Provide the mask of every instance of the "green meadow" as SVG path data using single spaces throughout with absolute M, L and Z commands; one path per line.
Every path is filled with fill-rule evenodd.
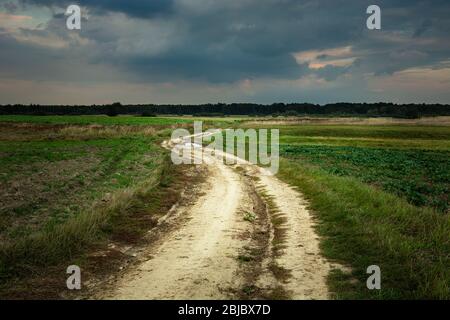
M 51 267 L 78 261 L 94 246 L 113 240 L 127 244 L 135 243 L 155 222 L 143 217 L 157 217 L 176 201 L 180 186 L 186 183 L 182 172 L 172 165 L 168 153 L 160 144 L 177 127 L 191 128 L 193 120 L 206 120 L 205 127 L 280 128 L 280 170 L 277 177 L 296 187 L 307 199 L 321 238 L 321 250 L 326 258 L 344 265 L 349 272 L 333 271 L 327 280 L 336 299 L 450 299 L 450 220 L 449 211 L 450 165 L 450 126 L 434 125 L 287 124 L 283 123 L 268 125 L 255 118 L 223 118 L 104 116 L 0 116 L 0 291 L 11 297 L 10 287 L 18 288 L 20 294 L 29 289 L 20 286 L 18 281 L 30 273 L 45 275 Z M 367 290 L 367 267 L 371 265 L 381 266 L 382 290 Z
M 449 206 L 450 172 L 450 128 L 437 126 L 360 126 L 306 125 L 298 126 L 280 127 L 280 154 L 282 158 L 279 177 L 298 188 L 306 197 L 317 220 L 317 229 L 322 238 L 322 250 L 327 258 L 341 263 L 349 268 L 350 273 L 335 271 L 329 277 L 330 285 L 337 299 L 448 299 L 450 295 L 450 225 Z M 381 267 L 382 290 L 368 290 L 365 283 L 368 276 L 365 271 L 369 265 L 377 265 Z

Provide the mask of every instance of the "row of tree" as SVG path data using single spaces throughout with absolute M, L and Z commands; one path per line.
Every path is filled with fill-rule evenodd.
M 450 116 L 450 105 L 436 104 L 404 104 L 382 103 L 338 103 L 322 105 L 303 103 L 278 103 L 267 105 L 247 103 L 239 103 L 227 104 L 221 103 L 213 104 L 191 105 L 124 105 L 117 102 L 109 105 L 72 106 L 56 105 L 6 105 L 0 106 L 0 114 L 7 115 L 17 114 L 26 115 L 96 115 L 105 114 L 111 116 L 126 114 L 147 116 L 162 115 L 180 115 L 213 116 L 245 115 L 258 116 L 266 116 L 270 115 L 277 116 L 316 115 L 369 116 L 385 116 L 409 118 L 416 118 L 422 116 Z

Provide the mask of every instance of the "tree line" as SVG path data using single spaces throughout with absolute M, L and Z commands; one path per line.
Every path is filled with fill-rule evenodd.
M 322 105 L 306 103 L 275 103 L 270 105 L 247 103 L 235 103 L 227 104 L 223 103 L 192 105 L 162 105 L 148 104 L 126 105 L 117 102 L 106 105 L 34 105 L 0 105 L 0 114 L 5 115 L 101 115 L 117 116 L 122 114 L 147 116 L 164 115 L 222 116 L 238 115 L 261 116 L 291 116 L 314 115 L 355 116 L 383 116 L 409 118 L 416 118 L 422 116 L 450 116 L 450 104 L 404 104 L 382 103 L 337 103 Z

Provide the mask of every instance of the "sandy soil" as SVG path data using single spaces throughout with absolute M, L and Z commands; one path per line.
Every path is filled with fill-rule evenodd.
M 285 232 L 281 253 L 275 259 L 278 265 L 290 271 L 290 276 L 285 285 L 285 289 L 293 299 L 326 299 L 329 295 L 328 289 L 326 283 L 326 278 L 332 266 L 320 255 L 319 244 L 319 240 L 313 227 L 314 223 L 310 214 L 306 207 L 307 203 L 303 200 L 301 195 L 295 190 L 285 183 L 280 181 L 273 176 L 259 175 L 260 179 L 260 185 L 272 198 L 279 213 L 285 221 L 282 226 Z
M 171 235 L 164 240 L 162 244 L 151 251 L 151 258 L 123 278 L 118 284 L 117 291 L 112 294 L 111 298 L 124 299 L 212 299 L 227 298 L 227 288 L 240 286 L 242 281 L 236 273 L 238 269 L 238 262 L 237 258 L 239 250 L 242 246 L 239 236 L 245 229 L 245 222 L 236 214 L 245 200 L 245 195 L 240 192 L 243 187 L 239 176 L 229 168 L 217 165 L 217 170 L 211 170 L 206 187 L 209 191 L 203 196 L 184 214 L 189 216 L 189 220 Z
M 318 238 L 315 232 L 313 220 L 306 207 L 306 203 L 298 192 L 263 169 L 238 159 L 236 165 L 232 166 L 225 165 L 222 160 L 210 157 L 207 166 L 208 177 L 201 194 L 192 205 L 176 208 L 176 212 L 173 216 L 182 218 L 183 222 L 177 225 L 174 231 L 162 236 L 152 247 L 145 250 L 140 263 L 123 273 L 110 289 L 103 292 L 99 297 L 106 299 L 213 299 L 242 298 L 242 293 L 247 288 L 252 288 L 249 298 L 274 297 L 274 292 L 284 291 L 283 297 L 294 299 L 325 299 L 330 297 L 325 280 L 332 266 L 320 255 Z M 275 227 L 269 223 L 271 213 L 283 218 L 284 224 L 276 227 L 283 235 L 281 243 L 273 244 Z M 258 252 L 259 256 L 253 257 L 246 263 L 241 260 L 248 252 Z M 243 218 L 247 212 L 255 212 L 256 221 L 250 222 Z M 262 199 L 272 199 L 270 204 L 261 203 Z M 278 271 L 282 270 L 282 276 L 271 268 L 275 264 Z M 165 142 L 165 147 L 172 147 L 175 142 Z M 256 190 L 265 196 L 259 197 Z

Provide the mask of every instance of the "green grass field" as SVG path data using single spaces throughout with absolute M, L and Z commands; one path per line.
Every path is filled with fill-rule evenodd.
M 62 116 L 44 116 L 22 115 L 0 115 L 0 122 L 11 123 L 29 123 L 38 124 L 69 125 L 80 125 L 127 126 L 143 126 L 164 127 L 185 124 L 191 124 L 195 121 L 202 121 L 207 125 L 213 125 L 217 127 L 241 123 L 246 118 L 238 117 L 219 117 L 215 118 L 197 117 L 183 116 L 147 117 L 128 115 L 122 115 L 113 117 L 101 115 Z
M 330 276 L 329 282 L 337 298 L 390 299 L 448 299 L 450 295 L 450 225 L 449 208 L 450 170 L 450 127 L 364 126 L 326 126 L 281 127 L 280 152 L 282 159 L 279 176 L 302 191 L 310 202 L 310 206 L 318 220 L 318 230 L 322 237 L 322 250 L 327 258 L 341 262 L 352 269 L 351 275 L 337 272 Z M 366 268 L 372 264 L 380 266 L 382 274 L 382 290 L 369 291 L 366 287 Z

